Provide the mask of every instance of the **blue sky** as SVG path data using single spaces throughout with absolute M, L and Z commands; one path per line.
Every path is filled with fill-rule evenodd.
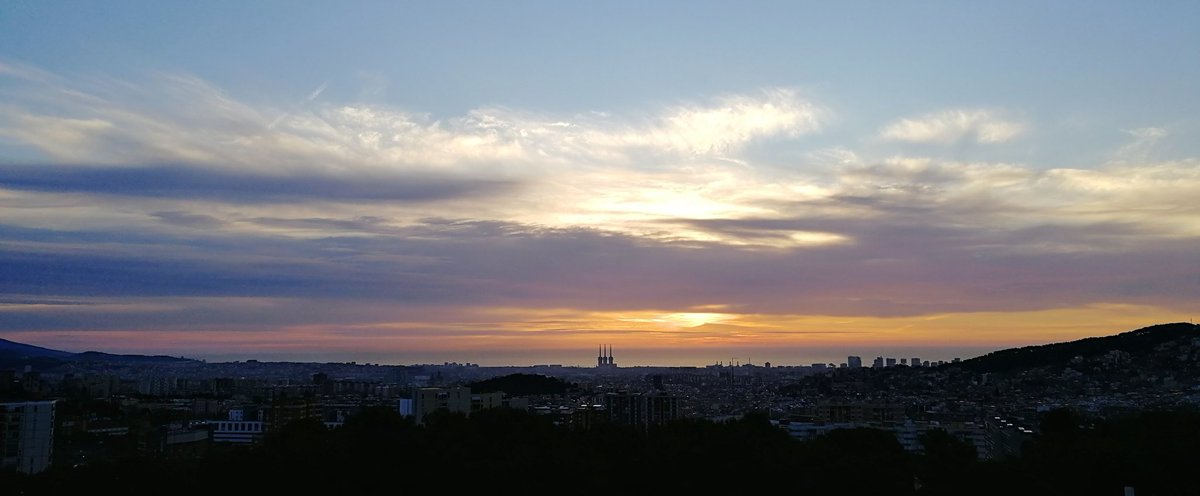
M 1191 2 L 1005 2 L 988 5 L 957 2 L 736 3 L 728 2 L 597 2 L 358 2 L 349 5 L 332 2 L 11 2 L 0 21 L 5 57 L 57 72 L 139 79 L 155 71 L 188 73 L 209 81 L 238 98 L 292 103 L 325 83 L 330 100 L 382 102 L 441 116 L 457 115 L 486 104 L 554 112 L 613 111 L 769 87 L 801 87 L 880 121 L 943 106 L 998 106 L 1046 117 L 1076 113 L 1097 120 L 1149 127 L 1195 115 L 1196 103 L 1175 98 L 1196 86 L 1197 6 Z
M 369 349 L 379 361 L 504 358 L 583 363 L 599 341 L 692 362 L 741 350 L 791 350 L 773 361 L 786 364 L 798 349 L 850 350 L 888 346 L 998 346 L 1081 336 L 1188 317 L 1200 292 L 1200 213 L 1194 201 L 1200 185 L 1200 6 L 1194 2 L 810 2 L 353 2 L 9 2 L 0 8 L 0 264 L 0 333 L 35 344 L 158 352 L 182 349 L 207 357 L 359 357 Z

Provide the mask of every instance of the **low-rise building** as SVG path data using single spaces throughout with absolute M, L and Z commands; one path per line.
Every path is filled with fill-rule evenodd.
M 444 388 L 419 388 L 414 390 L 411 405 L 411 413 L 418 423 L 422 423 L 427 415 L 439 411 L 444 411 L 454 413 L 462 413 L 467 415 L 484 409 L 497 408 L 503 406 L 503 393 L 472 393 L 469 387 L 459 386 Z

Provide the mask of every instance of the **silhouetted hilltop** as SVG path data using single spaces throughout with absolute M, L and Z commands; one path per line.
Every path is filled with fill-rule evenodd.
M 1156 354 L 1168 354 L 1180 347 L 1191 347 L 1194 339 L 1200 339 L 1200 325 L 1182 322 L 1156 325 L 1111 336 L 1087 338 L 1075 341 L 1009 349 L 993 352 L 952 366 L 978 372 L 1005 372 L 1021 369 L 1067 365 L 1080 359 L 1087 360 L 1109 357 L 1113 360 L 1128 360 L 1143 359 Z
M 469 384 L 472 391 L 486 393 L 502 391 L 511 396 L 521 396 L 547 394 L 563 394 L 575 385 L 556 378 L 541 375 L 517 373 L 493 378 Z
M 50 367 L 67 362 L 116 362 L 161 363 L 187 361 L 193 361 L 190 359 L 158 355 L 154 356 L 114 354 L 92 351 L 76 353 L 46 348 L 12 341 L 0 338 L 0 368 L 13 368 L 31 365 L 35 368 Z
M 98 362 L 104 361 L 121 362 L 170 362 L 193 361 L 193 359 L 160 355 L 113 354 L 94 351 L 88 351 L 76 354 L 71 358 L 75 360 Z
M 74 353 L 46 348 L 12 341 L 4 339 L 0 339 L 0 357 L 25 358 L 70 358 Z

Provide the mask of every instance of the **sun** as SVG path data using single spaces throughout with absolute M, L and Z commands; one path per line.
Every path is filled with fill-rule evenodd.
M 712 323 L 720 323 L 735 319 L 737 315 L 721 313 L 692 313 L 674 313 L 663 316 L 663 320 L 674 324 L 680 327 L 697 327 Z

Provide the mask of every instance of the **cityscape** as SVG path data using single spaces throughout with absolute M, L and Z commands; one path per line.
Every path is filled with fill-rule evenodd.
M 617 348 L 600 344 L 594 367 L 535 366 L 485 367 L 469 363 L 402 365 L 241 361 L 212 363 L 173 357 L 64 352 L 5 341 L 0 344 L 0 363 L 18 369 L 0 370 L 5 455 L 1 469 L 16 474 L 58 476 L 127 459 L 183 460 L 235 456 L 238 450 L 256 450 L 304 421 L 336 433 L 358 416 L 386 413 L 420 428 L 442 422 L 447 414 L 468 419 L 495 411 L 520 412 L 531 420 L 565 432 L 588 432 L 619 428 L 644 433 L 664 432 L 680 422 L 702 422 L 721 427 L 756 419 L 798 444 L 809 443 L 863 429 L 888 434 L 891 443 L 912 456 L 928 456 L 932 433 L 945 436 L 977 463 L 1003 464 L 1022 457 L 1023 449 L 1045 436 L 1047 416 L 1072 412 L 1088 423 L 1119 419 L 1145 412 L 1189 412 L 1194 423 L 1200 403 L 1200 324 L 1161 324 L 1106 337 L 999 351 L 970 359 L 932 362 L 918 358 L 875 357 L 869 365 L 856 355 L 837 365 L 716 364 L 703 367 L 620 367 Z
M 1200 224 L 1200 2 L 1108 0 L 1034 2 L 576 1 L 10 1 L 0 3 L 0 496 L 79 494 L 672 494 L 1200 496 L 1200 492 Z

